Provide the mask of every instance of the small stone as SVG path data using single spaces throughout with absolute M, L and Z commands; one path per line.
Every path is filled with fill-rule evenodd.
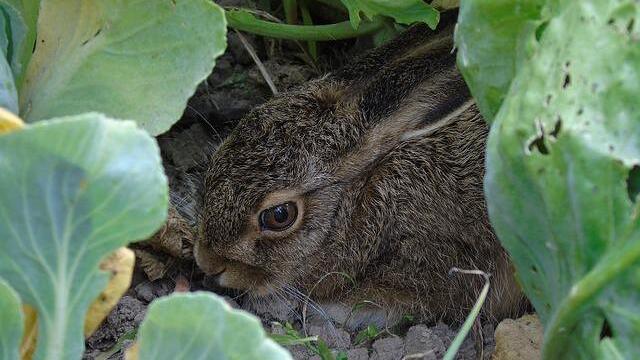
M 153 290 L 153 284 L 149 281 L 145 281 L 138 284 L 135 288 L 135 290 L 137 298 L 148 303 L 152 301 L 155 297 Z
M 516 320 L 508 319 L 502 321 L 497 327 L 495 333 L 495 339 L 496 345 L 493 360 L 536 360 L 541 358 L 541 351 L 543 340 L 543 329 L 541 323 L 536 315 L 526 315 Z
M 302 345 L 298 345 L 294 346 L 288 347 L 288 349 L 291 354 L 293 359 L 298 360 L 305 360 L 309 359 L 314 356 L 315 356 L 308 348 Z
M 435 326 L 431 327 L 430 329 L 434 334 L 440 338 L 446 348 L 448 348 L 451 343 L 456 336 L 456 332 L 452 330 L 449 326 L 439 321 Z
M 316 336 L 327 344 L 328 347 L 342 350 L 348 348 L 350 344 L 350 335 L 345 331 L 341 329 L 337 329 L 332 323 L 327 322 L 324 326 L 311 325 L 307 327 L 307 331 L 309 335 Z
M 355 349 L 351 349 L 347 351 L 347 359 L 350 360 L 369 360 L 369 354 L 367 349 L 363 348 L 357 348 Z
M 425 325 L 416 325 L 409 329 L 405 337 L 405 343 L 404 352 L 405 356 L 412 356 L 410 358 L 434 360 L 441 359 L 446 351 L 446 347 L 440 338 L 435 334 Z
M 271 322 L 270 326 L 270 330 L 269 332 L 270 334 L 279 335 L 285 335 L 285 331 L 283 326 L 281 323 L 275 322 Z
M 389 337 L 381 339 L 375 341 L 372 346 L 373 350 L 372 356 L 369 358 L 372 360 L 400 360 L 403 356 L 404 344 L 403 340 L 399 337 Z

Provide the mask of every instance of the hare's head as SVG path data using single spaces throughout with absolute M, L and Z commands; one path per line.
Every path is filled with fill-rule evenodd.
M 204 200 L 201 237 L 196 242 L 195 254 L 198 264 L 206 273 L 217 274 L 220 285 L 261 294 L 269 293 L 271 289 L 305 281 L 311 266 L 335 257 L 325 244 L 333 241 L 332 235 L 349 227 L 340 226 L 348 222 L 350 214 L 341 213 L 340 203 L 354 190 L 354 182 L 364 176 L 386 152 L 408 137 L 415 136 L 444 118 L 467 99 L 468 91 L 455 68 L 455 57 L 451 52 L 450 34 L 441 34 L 431 41 L 434 34 L 422 27 L 415 27 L 390 44 L 375 50 L 352 65 L 332 75 L 313 81 L 294 91 L 280 95 L 254 110 L 242 120 L 212 158 L 204 183 Z
M 299 262 L 314 252 L 323 240 L 333 218 L 331 202 L 336 200 L 331 169 L 357 138 L 357 134 L 349 134 L 357 129 L 349 127 L 350 119 L 341 124 L 336 121 L 338 89 L 322 88 L 323 81 L 317 81 L 296 92 L 279 96 L 253 111 L 241 121 L 213 157 L 205 178 L 202 226 L 203 233 L 196 245 L 196 257 L 201 268 L 209 274 L 219 274 L 220 286 L 266 292 L 270 286 L 278 286 L 303 272 Z

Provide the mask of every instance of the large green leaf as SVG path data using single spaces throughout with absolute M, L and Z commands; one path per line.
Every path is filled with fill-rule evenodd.
M 110 120 L 101 115 L 94 113 L 45 121 L 0 137 L 0 276 L 7 280 L 20 295 L 24 302 L 37 308 L 39 327 L 36 354 L 36 359 L 79 359 L 83 350 L 83 323 L 89 304 L 107 284 L 107 275 L 99 270 L 98 264 L 104 256 L 131 241 L 148 237 L 161 225 L 166 216 L 167 200 L 167 183 L 161 166 L 158 148 L 153 139 L 132 122 Z
M 490 29 L 487 42 L 474 42 L 472 37 L 459 37 L 460 45 L 468 50 L 466 56 L 481 53 L 487 63 L 500 63 L 501 52 L 491 55 L 479 48 L 500 49 L 498 35 L 520 33 L 513 49 L 525 49 L 513 68 L 514 77 L 493 125 L 488 143 L 486 189 L 490 217 L 500 239 L 512 256 L 521 282 L 546 327 L 544 354 L 546 358 L 591 359 L 619 354 L 632 359 L 640 353 L 640 259 L 640 202 L 631 184 L 637 184 L 638 170 L 631 170 L 640 163 L 640 26 L 640 3 L 632 0 L 610 1 L 604 0 L 549 1 L 542 10 L 544 26 L 529 26 L 524 18 L 494 35 L 491 24 L 510 20 L 510 14 L 498 13 L 488 16 L 468 16 L 460 27 Z M 468 73 L 474 94 L 482 98 L 494 84 L 481 67 L 477 73 Z M 463 14 L 490 2 L 480 0 L 461 2 Z
M 73 0 L 43 0 L 38 21 L 38 35 L 35 51 L 28 67 L 24 85 L 20 90 L 20 105 L 22 117 L 29 121 L 90 111 L 98 111 L 117 118 L 133 119 L 152 134 L 163 133 L 180 117 L 188 99 L 193 93 L 196 87 L 213 69 L 215 58 L 224 51 L 226 43 L 226 24 L 222 10 L 210 0 L 164 0 L 142 1 L 109 0 L 99 1 Z
M 199 292 L 200 293 L 176 294 L 157 300 L 152 303 L 138 332 L 139 359 L 171 360 L 180 359 L 274 359 L 282 360 L 291 359 L 289 353 L 266 336 L 258 319 L 243 311 L 231 309 L 220 297 L 211 293 Z
M 531 30 L 543 25 L 539 15 L 545 0 L 465 0 L 460 8 L 458 25 L 455 36 L 458 49 L 458 65 L 486 121 L 491 122 L 500 107 L 515 74 L 518 58 L 526 58 L 528 48 L 535 39 L 535 33 Z
M 17 294 L 4 280 L 0 279 L 0 359 L 5 360 L 14 360 L 19 358 L 19 347 L 22 336 L 24 323 L 20 300 Z
M 380 15 L 391 17 L 397 22 L 403 24 L 411 24 L 415 22 L 423 22 L 433 29 L 435 28 L 439 21 L 439 12 L 422 0 L 340 0 L 347 7 L 351 24 L 353 28 L 358 28 L 361 21 L 360 13 L 363 13 L 367 18 L 371 19 L 375 16 Z

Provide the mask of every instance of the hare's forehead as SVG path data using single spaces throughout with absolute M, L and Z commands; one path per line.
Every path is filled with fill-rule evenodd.
M 230 193 L 239 196 L 246 193 L 252 193 L 251 196 L 256 196 L 268 192 L 272 189 L 292 186 L 300 182 L 305 166 L 300 164 L 306 162 L 299 158 L 289 160 L 274 153 L 264 157 L 264 153 L 246 154 L 238 156 L 228 152 L 224 161 L 213 164 L 209 171 L 207 179 L 207 187 L 212 190 Z

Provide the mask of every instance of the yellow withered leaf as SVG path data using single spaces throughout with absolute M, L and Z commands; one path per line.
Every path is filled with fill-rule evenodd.
M 125 357 L 124 355 L 125 360 L 138 360 L 139 347 L 137 342 L 134 342 L 125 352 Z
M 34 308 L 28 305 L 23 305 L 24 321 L 24 332 L 20 349 L 20 356 L 22 360 L 31 360 L 35 349 L 37 334 L 37 314 Z
M 85 338 L 90 336 L 98 327 L 130 286 L 134 267 L 135 256 L 133 251 L 125 247 L 121 247 L 102 261 L 100 265 L 101 270 L 109 272 L 111 275 L 110 280 L 106 287 L 92 304 L 89 309 L 85 320 L 84 331 Z
M 9 132 L 23 127 L 24 125 L 23 121 L 17 116 L 4 108 L 0 107 L 0 134 L 8 133 Z

